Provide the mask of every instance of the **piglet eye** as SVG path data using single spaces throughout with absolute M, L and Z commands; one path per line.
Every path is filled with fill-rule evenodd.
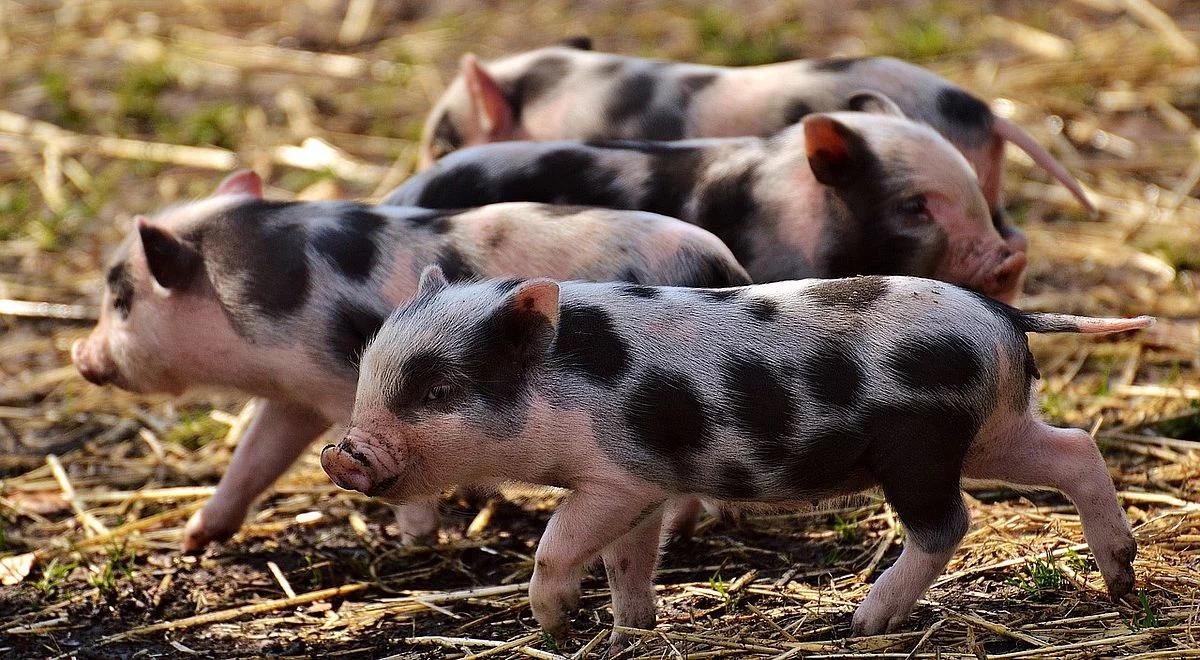
M 898 210 L 901 214 L 908 215 L 921 215 L 927 213 L 926 198 L 924 195 L 915 195 L 905 199 L 901 202 Z
M 427 392 L 424 401 L 426 403 L 433 403 L 443 400 L 449 396 L 451 392 L 451 389 L 449 385 L 442 384 L 431 387 Z

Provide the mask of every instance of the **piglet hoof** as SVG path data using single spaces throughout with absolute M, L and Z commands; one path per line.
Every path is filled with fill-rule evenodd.
M 201 509 L 191 516 L 185 527 L 181 544 L 181 552 L 190 555 L 199 555 L 210 543 L 227 541 L 240 528 L 240 520 L 233 522 L 226 520 L 222 521 L 223 516 L 216 515 L 205 509 Z
M 1113 551 L 1108 564 L 1112 567 L 1107 570 L 1102 570 L 1106 567 L 1101 566 L 1102 572 L 1110 598 L 1115 602 L 1122 599 L 1133 591 L 1135 584 L 1135 575 L 1133 567 L 1133 561 L 1136 555 L 1136 541 L 1131 537 L 1117 549 Z
M 437 543 L 440 521 L 436 503 L 419 503 L 393 507 L 394 512 L 400 533 L 401 541 L 404 545 L 431 545 Z
M 534 595 L 538 590 L 531 585 L 530 594 L 530 602 L 534 617 L 545 632 L 551 636 L 560 647 L 568 639 L 570 631 L 570 622 L 579 609 L 580 593 L 578 589 L 561 593 L 539 597 Z
M 889 611 L 882 603 L 872 602 L 869 598 L 854 612 L 852 624 L 852 635 L 857 637 L 878 635 L 893 631 L 899 627 L 907 617 L 909 612 L 905 611 L 897 613 Z
M 632 648 L 635 642 L 634 638 L 627 634 L 614 632 L 610 638 L 610 643 L 605 656 L 610 660 L 623 656 L 626 652 Z

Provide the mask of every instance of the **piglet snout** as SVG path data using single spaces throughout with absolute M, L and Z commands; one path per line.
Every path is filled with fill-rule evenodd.
M 80 339 L 74 342 L 71 349 L 72 360 L 77 370 L 84 379 L 96 385 L 104 385 L 111 381 L 115 368 L 110 362 L 97 355 L 89 341 Z
M 348 439 L 337 445 L 329 444 L 321 452 L 321 463 L 322 467 L 334 483 L 341 488 L 366 493 L 372 490 L 374 483 L 372 475 L 373 469 L 367 464 L 368 459 L 360 452 L 355 449 Z
M 983 293 L 1000 301 L 1011 304 L 1020 292 L 1027 258 L 1024 251 L 1015 251 L 1005 256 L 982 284 L 981 289 Z

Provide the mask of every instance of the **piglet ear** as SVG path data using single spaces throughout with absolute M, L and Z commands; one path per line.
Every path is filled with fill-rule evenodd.
M 867 170 L 870 154 L 867 144 L 858 133 L 844 124 L 828 115 L 816 114 L 803 118 L 806 151 L 810 167 L 815 177 L 820 183 L 833 187 L 843 187 L 860 180 L 862 176 L 871 174 Z
M 418 293 L 432 294 L 447 286 L 448 282 L 441 267 L 437 263 L 426 267 L 422 272 L 419 280 L 418 289 Z
M 557 328 L 559 316 L 559 296 L 560 290 L 557 282 L 547 279 L 535 279 L 524 282 L 514 289 L 510 296 L 512 308 L 520 314 L 540 317 L 553 329 Z
M 461 57 L 460 68 L 470 99 L 474 124 L 472 132 L 478 141 L 497 141 L 507 139 L 512 135 L 514 124 L 514 114 L 508 100 L 496 81 L 481 65 L 475 55 L 468 53 Z
M 190 284 L 199 269 L 202 262 L 200 254 L 191 246 L 185 243 L 168 230 L 151 224 L 143 217 L 136 218 L 136 224 L 148 268 L 155 280 L 165 289 L 180 289 Z
M 261 199 L 263 195 L 263 183 L 261 177 L 251 169 L 242 169 L 234 172 L 227 176 L 218 186 L 214 195 L 237 194 L 248 194 Z
M 853 93 L 847 101 L 847 108 L 852 111 L 864 112 L 901 117 L 907 116 L 892 99 L 882 93 L 872 90 L 860 90 Z

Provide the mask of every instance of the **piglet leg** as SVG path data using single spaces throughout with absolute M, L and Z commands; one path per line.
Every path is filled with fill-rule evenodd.
M 637 527 L 615 541 L 601 552 L 610 588 L 614 621 L 615 625 L 645 629 L 653 629 L 656 621 L 656 602 L 653 579 L 658 562 L 662 514 L 656 511 Z M 626 649 L 632 642 L 630 635 L 614 631 L 610 639 L 609 656 L 615 655 Z
M 190 518 L 185 528 L 181 551 L 187 553 L 199 553 L 210 542 L 226 540 L 238 530 L 254 501 L 292 465 L 300 455 L 329 425 L 321 416 L 313 411 L 274 400 L 261 400 L 261 405 L 235 450 L 228 468 L 220 481 L 212 498 Z
M 649 516 L 659 516 L 664 497 L 659 493 L 632 492 L 609 488 L 599 489 L 580 487 L 568 497 L 552 517 L 539 543 L 529 594 L 534 617 L 546 632 L 561 640 L 568 634 L 570 619 L 578 608 L 581 578 L 585 565 L 612 542 L 646 523 Z
M 1134 585 L 1133 561 L 1136 554 L 1136 545 L 1126 517 L 1119 504 L 1113 482 L 1096 444 L 1086 431 L 1053 427 L 1040 421 L 1030 421 L 973 450 L 967 457 L 964 476 L 970 478 L 999 480 L 1014 484 L 1055 488 L 1066 495 L 1078 508 L 1085 537 L 1112 598 L 1117 599 L 1130 592 Z
M 436 499 L 426 502 L 416 502 L 392 507 L 400 531 L 402 543 L 407 544 L 430 542 L 435 539 L 439 526 L 440 518 Z
M 872 586 L 868 596 L 853 615 L 853 631 L 855 635 L 876 635 L 895 629 L 905 620 L 918 600 L 941 573 L 956 549 L 957 544 L 945 550 L 933 551 L 925 550 L 910 538 L 906 541 L 900 556 L 894 565 L 886 570 Z

